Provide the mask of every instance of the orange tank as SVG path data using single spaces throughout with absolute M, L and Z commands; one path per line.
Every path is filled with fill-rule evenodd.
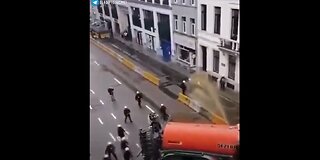
M 178 150 L 193 151 L 213 153 L 214 154 L 233 155 L 239 142 L 239 127 L 237 126 L 218 125 L 206 124 L 179 123 L 177 122 L 169 122 L 166 126 L 164 130 L 162 146 L 163 146 L 163 150 Z

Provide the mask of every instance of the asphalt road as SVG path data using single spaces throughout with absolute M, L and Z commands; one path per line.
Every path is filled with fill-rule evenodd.
M 90 57 L 90 131 L 90 146 L 91 160 L 101 160 L 104 154 L 105 148 L 109 140 L 116 145 L 116 152 L 119 159 L 124 159 L 120 147 L 120 143 L 117 137 L 117 125 L 121 124 L 124 129 L 129 133 L 127 134 L 129 145 L 135 159 L 141 159 L 141 157 L 137 158 L 135 157 L 140 151 L 138 132 L 139 128 L 144 128 L 148 126 L 147 115 L 153 111 L 158 113 L 158 109 L 143 101 L 143 108 L 139 108 L 134 98 L 135 94 L 135 91 L 131 90 L 114 75 L 102 69 L 101 66 L 91 50 Z M 131 116 L 133 123 L 128 122 L 124 124 L 124 118 L 123 111 L 125 105 L 131 110 Z M 114 86 L 116 102 L 112 102 L 107 90 L 108 86 Z

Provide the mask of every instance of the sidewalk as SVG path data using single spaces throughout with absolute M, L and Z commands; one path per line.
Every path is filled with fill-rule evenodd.
M 149 49 L 146 49 L 139 45 L 133 42 L 127 41 L 124 40 L 119 37 L 114 37 L 117 38 L 107 42 L 105 41 L 99 41 L 101 42 L 105 45 L 113 48 L 120 51 L 123 54 L 125 54 L 130 57 L 133 61 L 137 62 L 145 67 L 146 67 L 152 72 L 160 77 L 169 76 L 171 77 L 175 84 L 176 83 L 180 82 L 184 79 L 186 79 L 191 75 L 190 70 L 187 69 L 182 67 L 179 63 L 175 62 L 165 62 L 163 61 L 161 56 L 156 54 L 156 52 Z M 227 89 L 226 91 L 219 91 L 220 97 L 221 97 L 237 104 L 241 103 L 240 102 L 239 97 L 239 93 L 237 93 Z M 217 85 L 215 81 L 212 81 L 213 85 Z
M 142 78 L 136 73 L 130 70 L 118 61 L 116 60 L 107 53 L 103 53 L 107 56 L 102 56 L 99 62 L 103 69 L 105 69 L 115 75 L 130 88 L 133 90 L 138 90 L 142 92 L 144 96 L 144 100 L 148 101 L 150 104 L 159 108 L 162 103 L 166 105 L 168 109 L 168 113 L 174 117 L 173 121 L 195 122 L 196 123 L 211 123 L 209 120 L 195 112 L 187 106 L 181 103 L 176 100 L 171 98 L 164 93 L 158 89 L 158 87 L 152 84 L 148 81 Z M 105 51 L 100 50 L 103 52 Z

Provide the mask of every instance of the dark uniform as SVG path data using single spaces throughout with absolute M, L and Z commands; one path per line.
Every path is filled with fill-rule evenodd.
M 122 127 L 118 127 L 118 136 L 121 138 L 125 137 L 125 131 Z
M 115 146 L 112 144 L 108 144 L 105 151 L 105 154 L 109 154 L 108 155 L 111 160 L 111 153 L 113 155 L 116 160 L 117 160 L 117 157 L 115 153 Z
M 121 141 L 121 149 L 124 150 L 125 150 L 126 147 L 128 147 L 128 141 L 127 140 L 123 138 Z
M 130 111 L 131 113 L 130 109 L 126 108 L 124 109 L 125 121 L 126 124 L 127 118 L 129 118 L 130 122 L 134 122 L 131 120 Z
M 129 160 L 133 157 L 131 152 L 127 146 L 125 153 L 124 151 L 124 160 Z
M 136 93 L 135 99 L 138 103 L 138 104 L 141 109 L 141 100 L 143 97 L 142 98 L 142 93 L 138 92 L 139 93 Z
M 159 132 L 161 129 L 162 128 L 160 123 L 158 121 L 154 121 L 150 123 L 152 124 L 151 125 L 154 132 Z
M 180 88 L 182 89 L 182 92 L 185 96 L 186 88 L 187 88 L 185 84 L 185 82 L 184 82 L 180 84 Z
M 162 115 L 162 117 L 165 121 L 168 117 L 166 116 L 168 116 L 166 112 L 166 108 L 167 109 L 162 103 L 161 106 L 160 111 Z
M 111 96 L 111 100 L 114 101 L 115 101 L 114 94 L 114 88 L 110 87 L 109 86 L 108 91 L 109 95 Z
M 225 90 L 225 77 L 221 77 L 220 82 L 220 86 L 221 90 Z

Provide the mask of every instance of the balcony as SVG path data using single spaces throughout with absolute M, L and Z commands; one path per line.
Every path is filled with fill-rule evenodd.
M 224 39 L 220 38 L 221 44 L 219 46 L 220 49 L 234 54 L 237 55 L 241 54 L 240 53 L 240 44 L 238 42 L 231 40 Z

